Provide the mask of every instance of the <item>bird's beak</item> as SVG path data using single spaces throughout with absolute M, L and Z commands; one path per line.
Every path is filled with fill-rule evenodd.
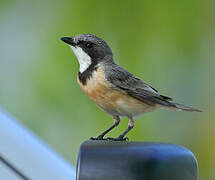
M 70 37 L 62 37 L 61 40 L 66 43 L 72 46 L 76 46 L 76 43 L 74 42 L 74 38 Z

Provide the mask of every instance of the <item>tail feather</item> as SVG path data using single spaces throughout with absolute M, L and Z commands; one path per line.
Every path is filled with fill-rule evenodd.
M 182 110 L 192 112 L 201 112 L 203 111 L 192 107 L 191 107 L 176 103 L 172 103 L 175 107 L 176 108 L 180 110 Z
M 164 100 L 170 101 L 174 100 L 172 98 L 164 95 L 160 95 Z

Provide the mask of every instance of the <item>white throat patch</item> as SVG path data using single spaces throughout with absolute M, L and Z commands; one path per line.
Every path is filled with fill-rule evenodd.
M 92 63 L 91 58 L 88 54 L 83 51 L 82 48 L 78 47 L 69 46 L 72 48 L 72 49 L 74 53 L 78 60 L 80 66 L 79 69 L 80 73 L 83 73 L 91 64 Z

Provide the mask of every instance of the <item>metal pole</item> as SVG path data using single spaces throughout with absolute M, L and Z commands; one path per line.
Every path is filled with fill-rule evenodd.
M 75 180 L 75 168 L 62 158 L 56 153 L 52 150 L 43 142 L 36 136 L 24 127 L 17 122 L 10 116 L 6 113 L 0 110 L 0 179 L 9 180 L 18 180 L 22 179 L 25 180 L 29 179 L 34 180 Z

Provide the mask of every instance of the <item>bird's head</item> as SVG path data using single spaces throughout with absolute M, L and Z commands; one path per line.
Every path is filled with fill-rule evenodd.
M 111 56 L 112 58 L 112 53 L 111 49 L 105 41 L 98 37 L 94 35 L 90 34 L 80 34 L 74 37 L 62 37 L 61 40 L 69 45 L 72 49 L 78 60 L 80 65 L 80 69 L 79 70 L 81 73 L 85 71 L 92 63 L 95 64 L 96 64 L 105 59 L 106 56 Z

